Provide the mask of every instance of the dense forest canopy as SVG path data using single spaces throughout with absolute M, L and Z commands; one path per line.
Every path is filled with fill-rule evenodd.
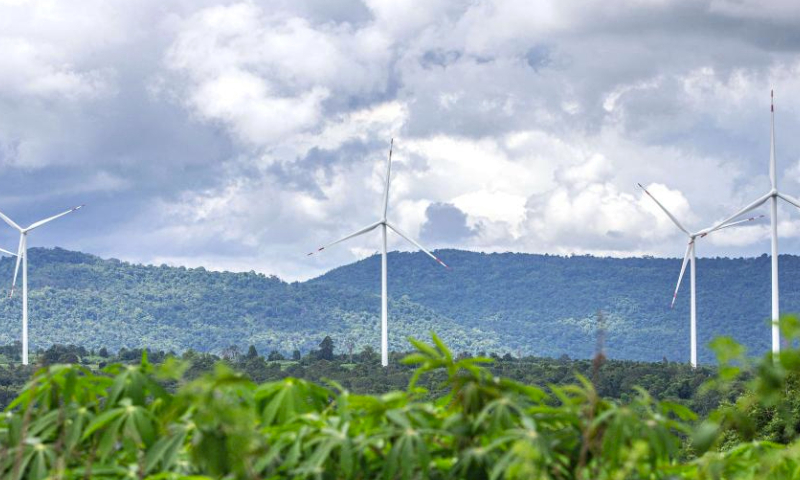
M 190 349 L 220 353 L 225 347 L 255 345 L 259 351 L 276 350 L 287 356 L 295 350 L 306 352 L 316 347 L 321 335 L 330 335 L 338 346 L 352 345 L 357 351 L 368 345 L 379 347 L 379 258 L 374 256 L 329 272 L 310 281 L 289 283 L 265 274 L 216 272 L 178 267 L 136 265 L 66 250 L 34 248 L 30 250 L 30 331 L 32 347 L 45 348 L 54 343 L 79 345 L 89 348 L 144 348 L 180 352 Z M 668 309 L 680 265 L 679 259 L 570 257 L 508 253 L 489 254 L 443 249 L 438 253 L 453 269 L 438 269 L 424 254 L 393 252 L 389 254 L 390 348 L 404 351 L 409 336 L 421 336 L 434 329 L 456 352 L 490 352 L 559 357 L 588 358 L 594 353 L 597 334 L 596 312 L 604 311 L 606 354 L 611 358 L 656 361 L 686 361 L 688 357 L 688 281 L 684 285 L 675 310 Z M 717 335 L 730 335 L 756 355 L 769 350 L 769 257 L 755 258 L 701 258 L 698 262 L 698 293 L 700 360 L 708 363 L 714 358 L 706 345 Z M 800 257 L 781 255 L 781 298 L 783 312 L 800 311 Z M 20 339 L 20 297 L 0 299 L 0 345 Z M 4 257 L 0 262 L 0 277 L 10 283 L 14 261 Z

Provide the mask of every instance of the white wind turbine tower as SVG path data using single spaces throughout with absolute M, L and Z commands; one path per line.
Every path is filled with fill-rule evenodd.
M 382 216 L 380 220 L 325 246 L 321 247 L 316 251 L 307 255 L 312 255 L 329 247 L 342 242 L 369 232 L 380 227 L 382 236 L 381 267 L 381 361 L 383 367 L 388 366 L 388 304 L 387 281 L 387 229 L 390 229 L 424 252 L 444 267 L 450 269 L 446 264 L 417 242 L 403 233 L 393 224 L 387 220 L 388 203 L 391 172 L 391 162 L 393 143 L 393 139 L 391 140 L 384 189 Z
M 778 254 L 777 207 L 779 198 L 795 206 L 800 208 L 800 201 L 796 199 L 778 191 L 777 184 L 777 174 L 775 150 L 774 105 L 774 93 L 771 91 L 771 127 L 770 150 L 770 175 L 771 187 L 770 191 L 734 214 L 704 231 L 706 234 L 724 227 L 729 221 L 747 213 L 769 201 L 770 201 L 771 231 L 771 293 L 772 307 L 771 311 L 772 329 L 772 352 L 777 355 L 780 351 L 780 338 L 779 319 L 780 315 L 779 300 L 778 269 Z
M 643 186 L 641 184 L 637 184 L 658 206 L 683 233 L 687 235 L 688 239 L 688 244 L 686 249 L 677 283 L 671 303 L 670 308 L 674 307 L 687 264 L 690 263 L 690 360 L 693 368 L 697 368 L 697 335 L 696 296 L 696 260 L 695 245 L 696 239 L 705 237 L 709 232 L 700 231 L 696 233 L 692 233 L 681 224 L 674 215 Z M 721 229 L 731 227 L 743 223 L 755 220 L 764 216 L 753 217 L 739 221 L 724 224 L 718 228 Z
M 49 222 L 84 207 L 81 205 L 56 215 L 39 221 L 32 224 L 26 228 L 21 227 L 0 211 L 0 218 L 12 227 L 19 231 L 20 237 L 16 264 L 12 286 L 9 296 L 13 295 L 20 266 L 22 262 L 22 282 L 23 286 L 22 313 L 22 365 L 28 365 L 28 299 L 27 276 L 27 236 L 29 232 Z

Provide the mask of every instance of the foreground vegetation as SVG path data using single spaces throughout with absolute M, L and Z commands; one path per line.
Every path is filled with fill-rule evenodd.
M 252 345 L 248 348 L 227 347 L 220 355 L 188 350 L 179 355 L 154 350 L 124 349 L 112 353 L 104 348 L 93 350 L 71 345 L 57 345 L 31 353 L 31 366 L 23 367 L 16 358 L 20 349 L 19 344 L 0 346 L 0 409 L 4 408 L 17 397 L 29 380 L 40 367 L 62 363 L 76 363 L 95 371 L 116 363 L 128 365 L 138 364 L 145 352 L 150 363 L 158 366 L 173 357 L 183 362 L 186 368 L 181 381 L 193 380 L 212 371 L 219 362 L 256 383 L 276 381 L 291 377 L 322 383 L 332 380 L 355 394 L 381 394 L 407 388 L 416 366 L 403 364 L 402 359 L 412 352 L 391 352 L 389 368 L 380 367 L 380 355 L 369 346 L 358 352 L 343 351 L 330 337 L 324 337 L 317 347 L 302 355 L 298 350 L 287 356 L 273 350 L 262 354 Z M 627 402 L 635 393 L 634 387 L 644 388 L 654 398 L 679 403 L 704 416 L 725 399 L 718 392 L 702 390 L 700 386 L 715 376 L 716 369 L 708 365 L 693 370 L 688 364 L 664 361 L 655 363 L 612 360 L 606 359 L 600 364 L 584 359 L 527 357 L 518 358 L 507 354 L 480 354 L 494 361 L 485 366 L 493 376 L 506 378 L 530 385 L 570 385 L 575 383 L 576 373 L 591 379 L 599 396 Z M 443 395 L 445 372 L 432 372 L 419 379 L 417 385 L 427 389 L 431 399 Z M 466 353 L 456 355 L 457 359 L 468 358 Z M 178 384 L 166 386 L 172 393 Z
M 376 395 L 359 395 L 332 381 L 320 384 L 292 377 L 258 384 L 222 363 L 194 380 L 185 380 L 189 363 L 169 357 L 156 367 L 144 357 L 138 365 L 109 364 L 99 373 L 80 365 L 55 365 L 39 370 L 0 420 L 0 474 L 7 478 L 149 478 L 153 479 L 206 478 L 322 478 L 326 479 L 395 478 L 645 479 L 674 478 L 779 479 L 800 477 L 799 400 L 800 350 L 784 351 L 779 358 L 751 362 L 736 343 L 723 339 L 714 342 L 721 363 L 717 375 L 705 388 L 726 396 L 738 385 L 746 385 L 744 392 L 700 419 L 684 405 L 656 399 L 640 388 L 627 400 L 610 400 L 599 395 L 591 380 L 579 376 L 571 386 L 532 386 L 493 375 L 482 358 L 457 358 L 434 336 L 432 345 L 412 340 L 416 350 L 402 361 L 415 369 L 406 390 Z M 420 384 L 432 375 L 441 394 L 433 396 Z M 786 333 L 796 339 L 800 330 L 796 321 L 788 319 Z M 594 364 L 599 370 L 602 356 Z

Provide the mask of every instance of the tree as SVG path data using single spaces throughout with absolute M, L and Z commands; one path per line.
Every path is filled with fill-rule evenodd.
M 334 343 L 330 336 L 326 336 L 319 345 L 319 358 L 325 360 L 334 360 Z
M 378 355 L 374 348 L 368 345 L 364 347 L 359 355 L 360 362 L 369 363 L 374 361 L 378 359 Z
M 270 361 L 280 361 L 285 360 L 285 358 L 281 353 L 276 350 L 272 350 L 269 354 L 267 359 Z
M 99 356 L 103 358 L 107 358 L 109 357 L 109 353 L 106 347 L 101 347 L 98 353 Z
M 240 353 L 238 345 L 231 345 L 227 347 L 222 351 L 222 357 L 227 360 L 235 362 L 239 359 Z
M 257 351 L 254 345 L 250 345 L 247 352 L 246 357 L 247 359 L 251 359 L 256 358 L 259 356 Z
M 297 361 L 301 360 L 302 356 L 302 355 L 299 349 L 295 349 L 292 354 L 292 359 L 296 361 Z

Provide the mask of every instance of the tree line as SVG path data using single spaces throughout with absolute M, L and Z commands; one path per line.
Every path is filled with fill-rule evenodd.
M 160 365 L 170 361 L 186 362 L 185 378 L 191 380 L 213 371 L 216 365 L 223 364 L 254 382 L 269 382 L 293 377 L 315 382 L 334 381 L 358 394 L 381 394 L 406 388 L 415 370 L 401 361 L 411 352 L 391 352 L 389 368 L 380 367 L 380 354 L 369 345 L 357 351 L 352 344 L 337 345 L 331 336 L 324 336 L 314 348 L 302 354 L 298 349 L 287 355 L 275 349 L 261 353 L 254 345 L 242 348 L 232 344 L 217 354 L 190 350 L 179 353 L 147 349 L 121 349 L 114 351 L 105 347 L 93 349 L 72 345 L 56 345 L 32 352 L 32 366 L 24 367 L 18 364 L 19 343 L 0 346 L 0 408 L 9 405 L 38 368 L 60 364 L 75 364 L 98 372 L 112 364 L 136 365 L 145 354 L 152 365 Z M 715 375 L 715 369 L 707 365 L 694 370 L 687 364 L 663 360 L 659 362 L 636 362 L 604 359 L 599 367 L 593 360 L 570 358 L 564 355 L 558 358 L 552 358 L 481 352 L 476 356 L 490 358 L 493 362 L 486 367 L 495 376 L 508 378 L 530 385 L 564 385 L 574 382 L 577 374 L 594 379 L 598 393 L 609 398 L 629 399 L 636 394 L 635 386 L 643 387 L 655 398 L 673 401 L 703 413 L 711 411 L 722 400 L 716 392 L 704 392 L 699 387 Z M 430 391 L 432 398 L 441 393 L 437 385 L 443 379 L 430 374 L 418 383 Z M 467 352 L 456 353 L 458 360 L 476 357 Z

